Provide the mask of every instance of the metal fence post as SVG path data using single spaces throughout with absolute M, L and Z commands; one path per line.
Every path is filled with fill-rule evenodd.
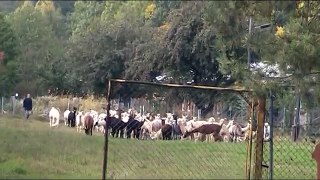
M 4 114 L 4 97 L 2 95 L 1 100 L 1 113 Z
M 284 135 L 286 127 L 286 107 L 284 107 L 283 113 L 284 113 L 283 117 L 284 116 L 283 118 L 282 127 L 282 137 Z
M 107 98 L 107 109 L 106 107 L 107 114 L 107 118 L 105 119 L 106 123 L 105 130 L 105 134 L 104 151 L 103 168 L 102 173 L 102 180 L 104 180 L 106 179 L 107 167 L 108 151 L 108 124 L 110 117 L 110 100 L 111 86 L 112 84 L 110 79 L 108 82 L 108 88 L 107 95 L 106 100 Z
M 12 102 L 12 114 L 15 115 L 15 100 L 16 102 L 15 96 L 11 96 Z
M 68 97 L 67 109 L 70 110 L 70 99 Z
M 293 129 L 292 127 L 293 134 L 292 132 L 293 137 L 292 137 L 294 142 L 296 142 L 297 141 L 299 137 L 299 133 L 300 119 L 300 109 L 301 105 L 300 103 L 301 99 L 300 92 L 296 92 L 295 106 L 296 108 L 294 122 Z
M 270 136 L 269 153 L 270 153 L 269 156 L 269 179 L 273 180 L 273 130 L 274 126 L 273 109 L 273 105 L 275 98 L 274 92 L 271 89 L 270 91 L 270 133 L 269 137 Z

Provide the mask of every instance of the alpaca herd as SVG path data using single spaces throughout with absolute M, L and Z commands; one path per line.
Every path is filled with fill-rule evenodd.
M 150 113 L 143 115 L 135 110 L 131 109 L 127 111 L 117 110 L 110 110 L 110 118 L 107 118 L 107 114 L 105 112 L 99 113 L 93 110 L 86 111 L 78 111 L 75 107 L 72 111 L 67 110 L 63 113 L 63 117 L 65 126 L 74 128 L 75 126 L 77 132 L 84 130 L 86 135 L 92 135 L 93 130 L 99 133 L 105 133 L 105 127 L 108 125 L 109 132 L 112 137 L 119 138 L 132 138 L 144 140 L 150 139 L 153 140 L 159 139 L 166 140 L 186 140 L 214 142 L 216 141 L 233 142 L 240 142 L 249 140 L 249 137 L 255 138 L 255 131 L 252 131 L 252 137 L 250 133 L 251 124 L 249 120 L 246 126 L 232 120 L 228 120 L 225 118 L 217 118 L 217 121 L 213 116 L 206 120 L 197 120 L 197 117 L 190 118 L 184 115 L 180 118 L 171 113 L 166 113 L 166 117 L 163 117 L 159 114 L 154 115 Z M 59 109 L 52 107 L 49 113 L 50 127 L 59 126 L 60 114 Z M 264 130 L 264 140 L 268 142 L 270 133 L 270 127 L 268 123 L 265 123 Z

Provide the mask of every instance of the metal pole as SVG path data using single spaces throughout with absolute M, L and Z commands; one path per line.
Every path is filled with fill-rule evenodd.
M 15 115 L 15 97 L 13 96 L 11 96 L 12 102 L 12 106 L 13 110 L 12 108 L 12 114 Z
M 271 89 L 270 92 L 270 101 L 271 99 L 270 108 L 270 133 L 269 137 L 270 136 L 269 153 L 270 153 L 269 156 L 270 160 L 269 158 L 269 179 L 273 180 L 273 129 L 274 125 L 273 112 L 273 104 L 275 99 L 275 95 L 272 93 L 274 93 Z
M 68 103 L 67 104 L 68 108 L 66 109 L 70 110 L 70 100 L 67 96 L 68 100 Z
M 282 135 L 284 135 L 286 126 L 286 121 L 285 123 L 286 119 L 286 107 L 284 107 L 284 114 L 282 126 Z
M 248 53 L 247 61 L 248 67 L 250 70 L 251 56 L 250 47 L 248 43 L 247 48 L 247 55 Z M 252 30 L 252 17 L 249 17 L 249 29 L 248 40 L 250 38 Z
M 1 111 L 3 115 L 4 113 L 4 97 L 1 97 Z
M 299 132 L 300 118 L 300 94 L 297 90 L 295 104 L 296 109 L 294 121 L 293 131 L 292 135 L 293 133 L 293 140 L 294 142 L 297 141 L 299 133 L 298 130 Z
M 107 102 L 107 109 L 106 107 L 107 113 L 107 118 L 105 119 L 106 123 L 105 130 L 105 137 L 104 148 L 104 152 L 103 167 L 102 180 L 104 180 L 106 179 L 107 167 L 108 150 L 108 124 L 110 117 L 110 101 L 111 85 L 112 85 L 110 80 L 108 81 L 108 85 L 107 98 L 106 96 Z

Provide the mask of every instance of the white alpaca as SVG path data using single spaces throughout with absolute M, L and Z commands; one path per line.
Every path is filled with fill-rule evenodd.
M 70 110 L 66 110 L 64 113 L 64 119 L 65 125 L 67 125 L 68 115 L 69 117 Z
M 98 122 L 105 121 L 105 119 L 107 116 L 108 115 L 104 113 L 100 113 L 102 114 L 99 114 L 98 119 L 99 120 L 93 123 L 96 124 Z M 104 133 L 105 129 L 104 130 L 104 126 L 98 126 L 100 127 L 96 126 L 94 127 L 98 133 L 99 131 Z
M 76 128 L 77 132 L 80 132 L 84 124 L 83 120 L 84 122 L 84 113 L 81 111 L 80 110 L 76 116 Z
M 60 114 L 59 110 L 54 107 L 52 107 L 49 113 L 49 119 L 50 123 L 49 121 L 49 126 L 52 127 L 57 126 L 58 128 L 60 118 Z

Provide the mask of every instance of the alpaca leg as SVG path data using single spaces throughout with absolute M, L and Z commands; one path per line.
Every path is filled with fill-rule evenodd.
M 130 130 L 126 130 L 125 135 L 127 136 L 125 138 L 129 139 L 131 135 L 131 132 L 128 131 Z
M 141 130 L 137 129 L 136 132 L 136 139 L 140 140 L 138 139 L 140 139 Z
M 194 140 L 195 138 L 194 134 L 191 134 L 190 136 L 190 140 Z
M 123 129 L 121 130 L 120 131 L 120 138 L 124 138 L 124 129 Z

